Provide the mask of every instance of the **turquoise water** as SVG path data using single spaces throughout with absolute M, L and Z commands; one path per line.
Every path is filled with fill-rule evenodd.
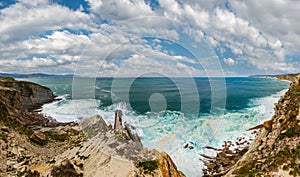
M 141 136 L 144 146 L 168 152 L 174 160 L 180 170 L 189 176 L 202 176 L 201 168 L 204 166 L 199 159 L 199 153 L 214 155 L 214 153 L 203 148 L 208 145 L 213 146 L 220 147 L 224 140 L 233 140 L 238 137 L 243 136 L 251 138 L 251 133 L 244 131 L 272 117 L 273 111 L 273 105 L 289 86 L 288 82 L 271 79 L 261 78 L 248 78 L 244 77 L 238 78 L 161 78 L 108 78 L 88 79 L 81 78 L 76 80 L 76 84 L 73 83 L 73 78 L 32 78 L 26 79 L 51 88 L 62 100 L 58 102 L 48 104 L 43 107 L 43 113 L 51 116 L 60 121 L 75 121 L 96 114 L 102 115 L 107 123 L 112 124 L 114 119 L 114 111 L 117 109 L 122 109 L 124 113 L 124 120 L 137 127 L 137 133 Z M 182 148 L 187 143 L 192 144 L 194 148 L 193 150 Z M 212 84 L 223 82 L 225 84 Z

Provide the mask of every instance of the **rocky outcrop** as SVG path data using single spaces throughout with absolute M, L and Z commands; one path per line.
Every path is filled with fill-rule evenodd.
M 38 108 L 43 104 L 51 102 L 55 100 L 55 96 L 52 91 L 48 88 L 31 82 L 14 80 L 13 78 L 0 78 L 0 86 L 3 88 L 7 88 L 12 91 L 13 90 L 18 91 L 21 97 L 21 99 L 22 105 L 14 105 L 17 106 L 22 106 L 22 109 L 33 109 Z
M 226 145 L 222 150 L 217 149 L 215 150 L 220 152 L 218 153 L 216 158 L 206 157 L 206 168 L 204 171 L 206 176 L 272 176 L 300 176 L 300 95 L 300 74 L 292 74 L 284 76 L 275 76 L 280 80 L 287 80 L 292 81 L 289 90 L 279 100 L 274 106 L 275 112 L 271 120 L 266 121 L 262 124 L 249 129 L 256 131 L 256 137 L 250 145 L 235 151 L 236 152 L 226 152 Z M 229 164 L 222 164 L 222 159 L 228 160 Z
M 123 114 L 121 110 L 116 110 L 115 112 L 115 116 L 114 129 L 122 130 L 120 129 L 124 128 L 122 126 L 122 118 Z
M 78 146 L 85 138 L 81 130 L 77 127 L 75 123 L 60 123 L 37 112 L 28 109 L 32 109 L 42 105 L 44 103 L 54 100 L 54 96 L 50 89 L 41 86 L 33 83 L 21 81 L 17 81 L 12 78 L 0 78 L 0 161 L 0 176 L 39 176 L 40 172 L 52 165 L 49 160 L 73 146 Z M 41 162 L 48 165 L 41 166 L 40 168 L 34 168 L 40 165 Z
M 34 83 L 22 81 L 18 81 L 12 78 L 6 78 L 0 77 L 0 120 L 4 125 L 9 126 L 13 126 L 16 128 L 22 126 L 53 126 L 51 127 L 62 125 L 64 125 L 50 118 L 46 118 L 42 115 L 33 111 L 32 110 L 46 103 L 51 102 L 55 100 L 55 96 L 50 89 L 39 85 Z
M 122 177 L 126 176 L 143 177 L 153 176 L 162 177 L 182 177 L 185 175 L 178 170 L 170 157 L 165 153 L 160 153 L 154 150 L 150 151 L 143 147 L 139 137 L 137 135 L 134 127 L 125 123 L 124 129 L 122 126 L 122 113 L 119 109 L 116 113 L 116 118 L 119 122 L 118 128 L 114 129 L 106 124 L 102 117 L 98 115 L 83 120 L 79 126 L 75 123 L 60 123 L 31 110 L 43 104 L 54 100 L 54 96 L 50 89 L 38 85 L 33 83 L 19 81 L 9 78 L 0 78 L 0 138 L 0 176 L 89 176 L 105 177 L 110 176 Z
M 260 130 L 256 138 L 247 149 L 249 151 L 240 155 L 237 162 L 225 171 L 219 173 L 219 175 L 215 174 L 215 176 L 282 176 L 300 176 L 300 117 L 300 73 L 295 75 L 280 76 L 276 77 L 281 80 L 286 79 L 291 81 L 291 85 L 288 91 L 280 99 L 275 105 L 275 113 L 271 120 L 267 121 L 260 125 L 253 128 L 259 128 Z
M 152 176 L 159 177 L 184 177 L 183 173 L 179 171 L 169 155 L 163 152 L 161 153 L 155 150 L 148 151 L 147 148 L 142 149 L 138 142 L 130 138 L 124 129 L 110 129 L 101 116 L 97 115 L 84 119 L 80 124 L 82 129 L 89 138 L 89 140 L 85 142 L 79 147 L 75 147 L 66 151 L 62 154 L 54 158 L 55 162 L 52 167 L 40 174 L 44 176 L 51 173 L 56 166 L 60 166 L 62 162 L 67 160 L 73 164 L 72 170 L 76 168 L 76 174 L 81 174 L 84 176 L 90 176 L 105 177 L 109 176 L 124 177 L 148 177 Z

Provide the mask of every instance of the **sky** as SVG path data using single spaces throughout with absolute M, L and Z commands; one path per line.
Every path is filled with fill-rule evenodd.
M 153 73 L 169 76 L 244 76 L 255 74 L 279 74 L 300 72 L 300 0 L 263 0 L 258 3 L 253 1 L 227 0 L 104 0 L 0 0 L 0 72 L 13 73 L 35 73 L 39 72 L 53 74 L 69 74 L 107 76 L 138 76 Z

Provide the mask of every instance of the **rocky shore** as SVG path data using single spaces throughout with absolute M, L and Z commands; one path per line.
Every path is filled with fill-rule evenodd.
M 126 123 L 124 128 L 120 122 L 118 126 L 106 125 L 105 121 L 98 115 L 85 119 L 78 124 L 73 122 L 67 123 L 60 123 L 51 118 L 46 117 L 35 110 L 44 104 L 55 101 L 55 96 L 50 89 L 31 82 L 19 81 L 12 78 L 8 78 L 0 77 L 0 168 L 0 177 L 20 176 L 35 177 L 42 176 L 65 177 L 94 176 L 141 177 L 153 176 L 164 177 L 182 177 L 186 175 L 179 171 L 169 155 L 164 152 L 160 152 L 143 148 L 138 136 L 134 134 L 134 128 Z M 117 111 L 116 116 L 121 116 L 121 112 Z M 121 121 L 121 117 L 117 118 Z
M 206 165 L 204 172 L 205 176 L 281 176 L 285 177 L 292 176 L 300 176 L 300 108 L 300 74 L 292 74 L 284 76 L 282 75 L 275 77 L 278 79 L 292 81 L 289 89 L 274 106 L 275 113 L 271 119 L 251 129 L 253 131 L 258 135 L 256 137 L 249 146 L 241 147 L 234 150 L 230 150 L 232 142 L 225 142 L 224 146 L 220 149 L 213 148 L 217 153 L 217 157 L 211 157 L 205 156 L 203 159 Z

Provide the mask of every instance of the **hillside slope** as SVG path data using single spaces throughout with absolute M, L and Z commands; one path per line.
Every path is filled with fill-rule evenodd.
M 279 76 L 278 79 L 289 80 L 291 81 L 291 85 L 288 91 L 280 99 L 275 105 L 275 114 L 269 122 L 268 120 L 268 125 L 262 127 L 258 136 L 250 146 L 248 152 L 244 154 L 240 160 L 235 164 L 225 176 L 258 176 L 262 175 L 269 176 L 300 176 L 300 99 L 300 74 L 295 75 Z

